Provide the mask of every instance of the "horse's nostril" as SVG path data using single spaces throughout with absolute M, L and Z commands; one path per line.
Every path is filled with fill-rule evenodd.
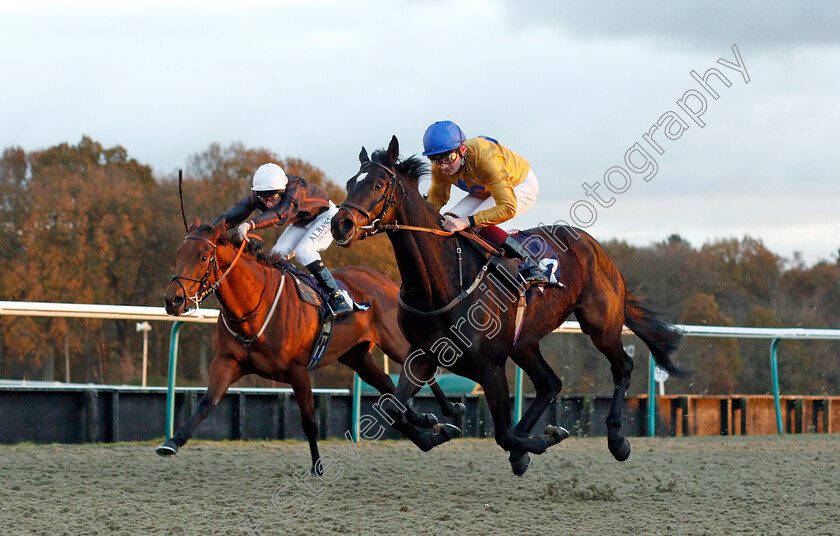
M 343 233 L 347 233 L 352 230 L 353 226 L 353 222 L 348 218 L 345 218 L 339 222 L 338 229 Z
M 172 304 L 176 306 L 180 306 L 181 305 L 184 303 L 184 299 L 182 297 L 178 296 L 176 296 L 176 297 L 172 299 Z

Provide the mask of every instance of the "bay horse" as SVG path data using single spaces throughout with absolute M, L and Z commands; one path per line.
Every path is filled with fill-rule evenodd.
M 682 335 L 675 327 L 661 321 L 628 290 L 622 275 L 597 241 L 582 230 L 557 226 L 531 229 L 526 232 L 556 246 L 563 286 L 522 289 L 528 301 L 518 338 L 514 339 L 517 310 L 516 289 L 517 260 L 498 259 L 499 270 L 494 269 L 493 256 L 487 249 L 475 246 L 476 234 L 444 232 L 439 212 L 420 195 L 417 182 L 428 173 L 428 165 L 415 156 L 399 162 L 398 138 L 393 137 L 387 150 L 374 152 L 371 159 L 363 147 L 359 157 L 361 169 L 347 184 L 348 196 L 331 222 L 336 244 L 349 248 L 356 240 L 383 230 L 388 233 L 402 278 L 398 321 L 411 345 L 411 355 L 398 382 L 396 398 L 404 405 L 440 365 L 481 384 L 494 422 L 496 443 L 509 452 L 513 473 L 523 475 L 531 461 L 528 453 L 540 454 L 569 435 L 567 431 L 548 426 L 541 436 L 528 435 L 542 414 L 559 392 L 563 384 L 542 356 L 538 343 L 574 313 L 583 331 L 609 361 L 615 387 L 607 420 L 609 452 L 620 462 L 630 457 L 631 445 L 621 432 L 621 412 L 634 363 L 623 349 L 621 334 L 624 323 L 647 345 L 659 366 L 678 377 L 689 373 L 674 364 L 669 356 L 677 349 Z M 531 378 L 536 392 L 536 397 L 512 432 L 509 392 L 504 366 L 508 356 Z M 444 434 L 422 431 L 395 415 L 395 427 L 426 451 L 450 439 Z M 505 279 L 500 269 L 512 276 Z
M 211 293 L 215 293 L 221 308 L 216 330 L 218 349 L 210 365 L 209 384 L 195 411 L 179 430 L 155 450 L 161 456 L 173 455 L 186 443 L 202 420 L 206 418 L 231 385 L 244 375 L 252 374 L 291 385 L 300 408 L 302 427 L 310 446 L 313 473 L 320 474 L 316 416 L 309 375 L 310 356 L 321 326 L 318 308 L 299 299 L 292 277 L 284 267 L 279 268 L 262 257 L 243 251 L 244 242 L 238 249 L 226 235 L 224 218 L 216 226 L 203 225 L 197 217 L 188 230 L 188 234 L 176 252 L 176 271 L 165 290 L 164 299 L 167 313 L 178 317 Z M 347 286 L 354 299 L 370 303 L 369 309 L 352 313 L 349 318 L 334 322 L 328 349 L 313 368 L 321 368 L 337 361 L 350 367 L 365 381 L 384 394 L 394 394 L 395 387 L 389 376 L 374 363 L 371 353 L 374 344 L 397 363 L 404 363 L 409 347 L 396 322 L 398 286 L 380 273 L 367 267 L 349 267 L 334 271 L 335 278 Z M 435 383 L 432 389 L 445 415 L 458 417 L 463 411 L 463 405 L 450 403 Z M 433 427 L 438 423 L 432 414 L 418 415 L 404 407 L 406 419 L 419 427 Z M 447 431 L 458 434 L 457 427 L 448 424 Z

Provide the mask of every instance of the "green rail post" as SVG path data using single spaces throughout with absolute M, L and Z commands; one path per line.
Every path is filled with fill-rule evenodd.
M 352 414 L 352 437 L 355 442 L 359 442 L 359 427 L 360 413 L 361 397 L 362 383 L 358 374 L 354 373 L 353 393 Z
M 165 431 L 166 439 L 170 439 L 174 433 L 174 416 L 175 394 L 174 392 L 176 379 L 177 357 L 179 334 L 182 321 L 174 321 L 171 331 L 168 372 L 167 396 L 166 415 L 166 427 Z
M 648 437 L 655 437 L 656 417 L 656 393 L 655 370 L 655 364 L 652 352 L 649 357 L 649 392 L 648 415 Z
M 516 367 L 515 388 L 514 413 L 514 425 L 520 421 L 522 416 L 522 389 L 523 381 L 521 368 Z
M 771 363 L 771 370 L 774 398 L 775 410 L 776 414 L 777 430 L 779 435 L 783 434 L 782 416 L 781 409 L 777 357 L 777 347 L 780 341 L 780 338 L 774 338 L 771 343 L 771 353 L 770 357 Z

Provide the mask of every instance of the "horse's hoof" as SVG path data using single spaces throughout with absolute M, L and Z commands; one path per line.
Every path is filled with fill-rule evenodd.
M 448 423 L 443 423 L 437 424 L 431 429 L 434 434 L 443 434 L 451 439 L 461 437 L 462 433 L 458 427 Z
M 452 412 L 450 418 L 457 419 L 466 414 L 466 408 L 464 404 L 459 402 L 452 405 Z
M 631 446 L 630 441 L 623 437 L 623 442 L 617 447 L 613 447 L 612 443 L 609 445 L 610 451 L 616 460 L 620 462 L 626 461 L 629 457 L 631 452 Z
M 172 456 L 176 454 L 179 448 L 177 444 L 170 438 L 163 443 L 157 447 L 155 451 L 159 456 L 164 457 Z
M 412 413 L 407 415 L 409 423 L 415 426 L 426 429 L 432 428 L 434 426 L 439 422 L 435 414 L 431 413 L 426 413 L 417 415 Z
M 555 445 L 570 437 L 570 433 L 565 429 L 566 428 L 550 425 L 545 428 L 543 437 L 550 447 L 551 446 Z
M 529 454 L 526 452 L 520 456 L 514 459 L 514 453 L 511 453 L 509 460 L 512 468 L 513 473 L 517 476 L 522 476 L 526 472 L 530 465 L 531 461 Z
M 320 477 L 323 476 L 323 469 L 322 465 L 319 463 L 317 464 L 312 466 L 310 470 L 310 475 L 312 476 L 316 476 Z

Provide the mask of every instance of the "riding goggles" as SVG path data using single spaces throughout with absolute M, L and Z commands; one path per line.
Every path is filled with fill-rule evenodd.
M 454 163 L 457 160 L 459 153 L 457 149 L 449 152 L 432 155 L 429 156 L 429 159 L 433 162 L 439 165 L 448 164 Z
M 256 193 L 258 197 L 266 199 L 271 198 L 283 192 L 282 190 L 270 190 L 268 191 L 260 191 L 256 192 Z

